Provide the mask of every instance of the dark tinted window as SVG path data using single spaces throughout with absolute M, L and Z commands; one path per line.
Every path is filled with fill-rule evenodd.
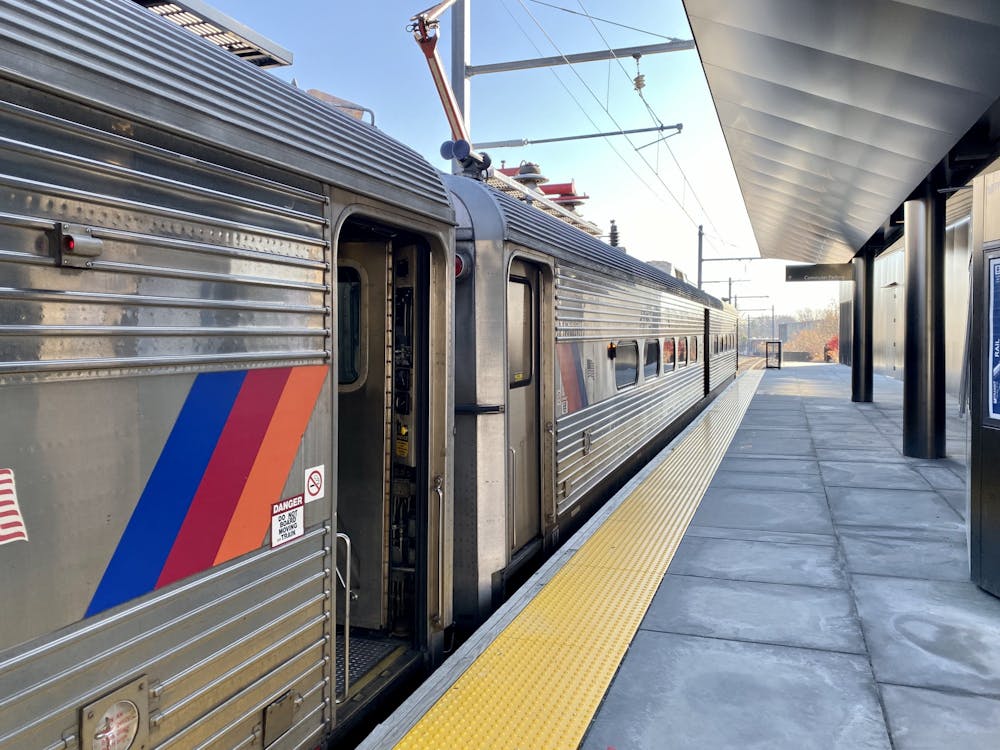
M 675 342 L 673 338 L 665 338 L 663 346 L 663 371 L 672 371 L 675 367 L 676 361 Z
M 659 343 L 656 339 L 645 343 L 644 379 L 650 379 L 656 377 L 659 373 L 659 362 L 660 358 Z
M 617 389 L 633 385 L 637 382 L 638 366 L 638 344 L 632 340 L 627 342 L 618 342 L 616 348 L 616 357 L 614 360 L 615 380 Z
M 677 360 L 678 366 L 683 366 L 687 364 L 687 337 L 677 337 Z
M 349 384 L 357 381 L 360 375 L 361 359 L 360 343 L 361 339 L 361 280 L 357 270 L 347 267 L 340 267 L 338 271 L 338 380 L 339 384 Z

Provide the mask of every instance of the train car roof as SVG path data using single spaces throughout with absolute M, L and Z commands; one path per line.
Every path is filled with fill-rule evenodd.
M 630 279 L 642 279 L 675 294 L 716 309 L 723 309 L 723 302 L 705 292 L 625 253 L 521 200 L 481 182 L 464 176 L 446 176 L 445 180 L 449 188 L 460 198 L 469 191 L 479 190 L 485 192 L 496 207 L 502 227 L 503 239 L 552 255 L 557 258 L 592 265 Z
M 422 215 L 452 223 L 454 214 L 439 172 L 414 151 L 371 126 L 339 112 L 297 88 L 162 19 L 129 0 L 0 0 L 0 76 L 146 123 L 414 211 Z

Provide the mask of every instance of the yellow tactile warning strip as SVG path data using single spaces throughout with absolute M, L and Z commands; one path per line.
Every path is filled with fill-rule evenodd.
M 567 750 L 578 747 L 661 581 L 681 539 L 738 426 L 763 374 L 759 371 L 743 374 L 683 436 L 658 467 L 634 490 L 513 621 L 495 639 L 396 746 L 397 750 Z

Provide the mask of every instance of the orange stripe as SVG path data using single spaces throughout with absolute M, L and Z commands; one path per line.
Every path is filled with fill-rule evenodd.
M 325 382 L 329 368 L 324 365 L 294 368 L 283 390 L 273 417 L 269 425 L 214 562 L 216 565 L 232 559 L 261 546 L 270 525 L 271 504 L 279 500 L 320 392 Z

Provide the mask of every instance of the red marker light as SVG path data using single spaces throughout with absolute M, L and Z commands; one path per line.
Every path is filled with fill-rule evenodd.
M 473 268 L 473 260 L 466 252 L 456 252 L 455 259 L 455 279 L 463 279 L 471 275 Z
M 71 236 L 64 236 L 63 241 L 65 251 L 71 252 L 75 250 L 76 244 L 75 239 Z

